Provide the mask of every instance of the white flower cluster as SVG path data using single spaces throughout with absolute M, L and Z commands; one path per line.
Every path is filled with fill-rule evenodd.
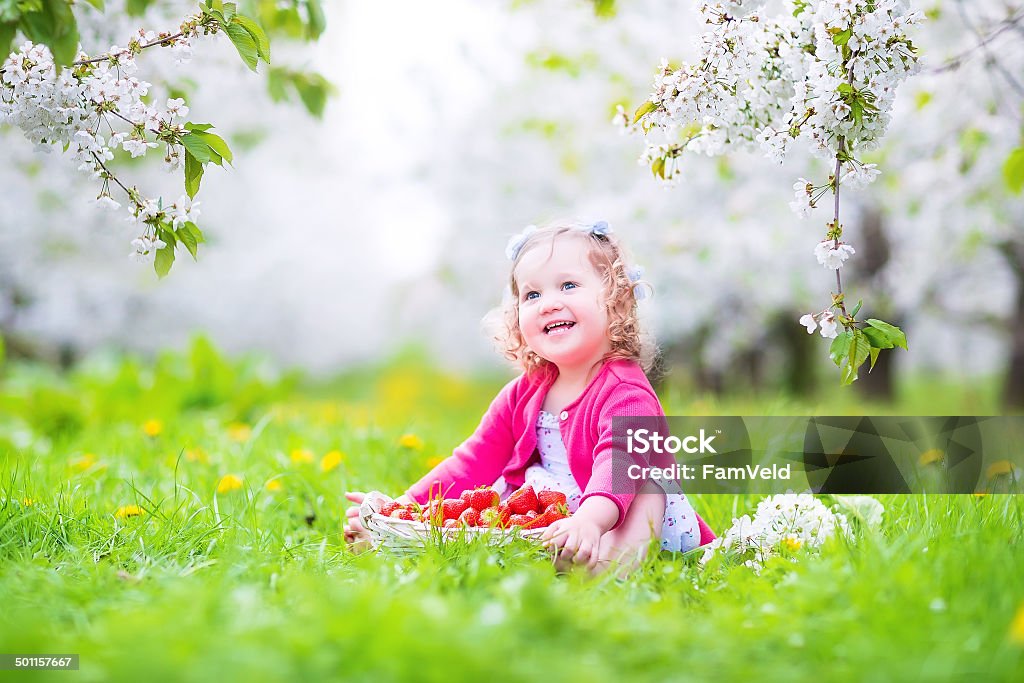
M 179 120 L 188 116 L 188 108 L 181 99 L 169 99 L 164 110 L 144 103 L 151 84 L 134 77 L 137 67 L 132 52 L 114 45 L 110 49 L 108 59 L 58 71 L 48 46 L 26 42 L 17 53 L 12 53 L 3 64 L 0 94 L 0 121 L 19 127 L 30 141 L 47 151 L 55 144 L 66 146 L 73 143 L 77 160 L 83 163 L 82 170 L 103 173 L 102 162 L 113 158 L 113 150 L 119 146 L 135 158 L 158 146 L 149 136 L 165 141 L 167 148 L 166 162 L 171 169 L 180 165 L 181 146 L 173 143 L 174 137 L 185 133 Z M 128 132 L 114 132 L 114 124 L 127 124 Z M 87 54 L 79 53 L 79 63 L 88 60 Z M 107 137 L 101 133 L 103 128 L 110 132 Z
M 799 323 L 805 326 L 808 334 L 813 334 L 820 322 L 820 333 L 823 338 L 835 338 L 838 334 L 838 324 L 833 313 L 829 309 L 818 314 L 805 314 L 799 319 Z
M 811 494 L 780 494 L 767 497 L 758 504 L 753 519 L 748 515 L 733 520 L 733 525 L 721 536 L 708 545 L 701 559 L 701 563 L 706 563 L 717 551 L 743 560 L 746 565 L 759 572 L 767 559 L 783 550 L 794 552 L 802 548 L 818 548 L 837 533 L 847 537 L 851 536 L 850 526 L 844 514 L 832 511 Z
M 834 270 L 838 270 L 850 257 L 856 253 L 855 249 L 850 245 L 845 243 L 827 239 L 818 243 L 814 249 L 814 254 L 819 263 L 827 269 Z
M 919 13 L 907 11 L 904 0 L 792 0 L 790 11 L 769 17 L 750 10 L 763 4 L 755 0 L 706 3 L 700 11 L 712 28 L 701 36 L 698 47 L 701 61 L 674 70 L 663 61 L 649 101 L 656 107 L 644 117 L 648 127 L 660 127 L 671 133 L 698 127 L 701 132 L 686 145 L 691 150 L 708 154 L 720 154 L 727 144 L 759 145 L 769 157 L 781 162 L 792 140 L 805 138 L 819 155 L 833 160 L 841 152 L 851 155 L 874 144 L 886 129 L 897 86 L 917 69 L 917 60 L 905 30 L 920 19 Z M 858 166 L 854 172 L 858 182 L 870 182 L 874 175 Z
M 151 84 L 136 77 L 135 55 L 147 47 L 162 45 L 172 48 L 178 62 L 186 61 L 191 53 L 190 35 L 196 28 L 188 20 L 182 26 L 182 33 L 173 36 L 140 30 L 127 47 L 112 46 L 105 55 L 92 59 L 80 52 L 74 64 L 59 70 L 48 46 L 26 42 L 0 65 L 0 123 L 16 126 L 39 149 L 49 152 L 55 145 L 72 151 L 81 171 L 86 171 L 103 182 L 96 202 L 102 207 L 117 210 L 121 205 L 109 194 L 112 180 L 125 192 L 131 205 L 132 220 L 146 224 L 145 234 L 133 241 L 133 255 L 148 255 L 166 245 L 156 236 L 156 227 L 164 221 L 175 227 L 190 219 L 191 203 L 177 201 L 168 212 L 159 209 L 163 200 L 146 198 L 135 189 L 124 186 L 105 166 L 119 147 L 136 159 L 162 144 L 166 148 L 165 168 L 170 171 L 181 167 L 184 155 L 181 139 L 186 132 L 184 124 L 190 110 L 182 99 L 167 99 L 165 109 L 145 103 Z

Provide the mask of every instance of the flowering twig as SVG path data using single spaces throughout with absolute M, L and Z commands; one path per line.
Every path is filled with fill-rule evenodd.
M 110 195 L 110 180 L 126 194 L 132 221 L 140 225 L 143 233 L 132 241 L 134 258 L 152 258 L 158 275 L 166 276 L 175 258 L 175 250 L 179 242 L 195 258 L 204 236 L 196 224 L 198 202 L 193 202 L 207 164 L 223 165 L 234 157 L 224 139 L 211 132 L 212 125 L 186 122 L 189 110 L 183 98 L 168 99 L 164 108 L 147 102 L 150 84 L 135 77 L 137 56 L 144 50 L 157 46 L 171 48 L 181 63 L 191 58 L 191 40 L 201 35 L 227 34 L 246 64 L 254 71 L 259 60 L 269 63 L 269 44 L 263 30 L 252 20 L 236 12 L 235 5 L 227 3 L 217 9 L 209 1 L 180 24 L 178 31 L 158 34 L 140 29 L 124 49 L 116 46 L 96 58 L 81 52 L 69 68 L 59 69 L 48 46 L 26 42 L 17 53 L 13 53 L 0 67 L 0 121 L 18 126 L 29 140 L 41 147 L 56 145 L 71 151 L 82 169 L 103 181 L 97 203 L 116 210 L 121 206 Z M 169 205 L 160 198 L 146 198 L 134 187 L 128 188 L 107 166 L 118 148 L 137 158 L 161 144 L 166 146 L 165 164 L 169 171 L 184 167 L 185 194 Z M 116 131 L 110 119 L 127 124 L 128 131 Z M 110 137 L 102 135 L 101 125 L 105 124 Z
M 905 30 L 921 18 L 917 13 L 906 13 L 896 0 L 791 0 L 792 11 L 768 18 L 755 11 L 764 0 L 721 0 L 704 4 L 701 10 L 711 28 L 699 38 L 700 63 L 673 69 L 663 60 L 650 99 L 638 108 L 631 123 L 617 117 L 629 129 L 662 130 L 670 136 L 684 133 L 684 143 L 648 144 L 640 162 L 649 163 L 656 176 L 670 180 L 678 173 L 677 160 L 685 151 L 717 155 L 730 146 L 760 146 L 767 156 L 781 164 L 792 140 L 807 139 L 813 152 L 834 162 L 834 174 L 826 185 L 818 185 L 801 178 L 793 185 L 796 197 L 790 206 L 802 216 L 808 215 L 828 188 L 834 193 L 833 219 L 813 252 L 821 265 L 836 272 L 836 291 L 825 310 L 799 318 L 811 334 L 820 326 L 822 336 L 833 340 L 829 355 L 841 367 L 843 384 L 856 380 L 858 367 L 870 356 L 873 365 L 880 348 L 906 347 L 906 338 L 898 328 L 878 320 L 856 321 L 862 302 L 847 312 L 840 268 L 857 251 L 841 240 L 840 185 L 865 186 L 879 174 L 877 168 L 856 158 L 859 151 L 875 145 L 885 130 L 897 86 L 918 68 L 915 49 Z

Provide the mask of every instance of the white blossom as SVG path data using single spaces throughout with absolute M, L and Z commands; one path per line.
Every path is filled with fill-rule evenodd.
M 835 338 L 838 334 L 838 326 L 833 313 L 830 311 L 823 314 L 820 321 L 820 333 L 823 338 Z
M 814 249 L 814 254 L 818 262 L 827 269 L 836 270 L 842 266 L 848 258 L 856 253 L 854 248 L 848 244 L 840 242 L 837 247 L 834 240 L 825 240 L 818 243 Z
M 805 314 L 799 319 L 799 323 L 807 328 L 807 333 L 812 335 L 817 327 L 817 323 L 813 314 Z
M 839 536 L 851 537 L 849 522 L 843 514 L 829 509 L 811 494 L 781 494 L 766 497 L 758 504 L 753 519 L 748 514 L 734 519 L 731 527 L 707 546 L 700 562 L 705 563 L 717 552 L 739 559 L 747 566 L 758 572 L 768 558 L 784 551 L 795 552 L 802 549 L 816 549 L 832 537 Z

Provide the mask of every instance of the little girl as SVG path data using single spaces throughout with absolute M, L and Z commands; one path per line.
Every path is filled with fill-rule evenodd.
M 505 253 L 512 262 L 510 284 L 512 296 L 504 311 L 504 330 L 500 336 L 507 357 L 522 366 L 523 373 L 506 385 L 492 402 L 475 432 L 448 457 L 407 490 L 401 501 L 424 503 L 432 496 L 456 497 L 464 490 L 491 484 L 505 497 L 524 483 L 565 492 L 573 516 L 553 523 L 542 537 L 549 546 L 559 550 L 558 558 L 595 568 L 601 563 L 641 560 L 655 534 L 665 550 L 686 551 L 710 542 L 715 536 L 676 487 L 667 495 L 654 483 L 624 479 L 624 463 L 613 464 L 612 416 L 662 416 L 664 412 L 642 368 L 653 355 L 642 341 L 637 316 L 638 272 L 627 272 L 620 245 L 605 222 L 587 225 L 555 224 L 538 230 L 531 226 L 510 241 Z M 354 508 L 349 510 L 345 536 L 351 540 L 365 534 Z M 674 464 L 671 454 L 652 455 L 650 464 L 661 468 Z M 361 503 L 364 494 L 347 493 L 348 500 Z

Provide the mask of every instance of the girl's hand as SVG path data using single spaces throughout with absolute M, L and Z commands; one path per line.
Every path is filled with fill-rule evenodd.
M 369 531 L 363 526 L 359 517 L 359 506 L 365 498 L 365 493 L 361 492 L 345 492 L 345 498 L 350 501 L 357 504 L 346 509 L 347 522 L 344 527 L 344 535 L 346 543 L 350 544 L 353 550 L 358 551 L 364 550 L 370 545 L 371 537 Z
M 546 548 L 562 549 L 556 553 L 555 559 L 557 564 L 564 566 L 570 563 L 585 565 L 591 570 L 595 569 L 599 557 L 600 541 L 605 531 L 599 524 L 585 516 L 573 516 L 552 523 L 541 537 Z
M 359 517 L 359 507 L 365 499 L 365 492 L 345 492 L 345 498 L 357 505 L 349 507 L 346 511 L 347 522 L 344 527 L 344 535 L 346 543 L 350 544 L 353 550 L 358 552 L 369 548 L 371 544 L 371 536 L 368 530 L 363 526 Z M 402 495 L 396 501 L 403 504 L 408 504 L 412 500 L 406 495 Z
M 600 553 L 601 537 L 615 525 L 619 515 L 618 508 L 615 502 L 603 495 L 595 495 L 586 499 L 571 517 L 553 522 L 541 537 L 546 547 L 560 549 L 555 558 L 556 562 L 564 567 L 566 563 L 584 564 L 592 571 L 596 568 Z

